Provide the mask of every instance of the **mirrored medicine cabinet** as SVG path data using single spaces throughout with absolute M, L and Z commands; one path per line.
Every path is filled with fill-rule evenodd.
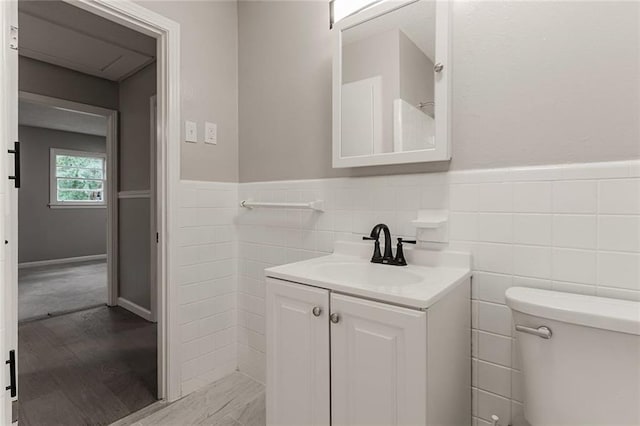
M 450 28 L 450 2 L 430 0 L 390 1 L 380 2 L 338 22 L 333 29 L 333 167 L 337 168 L 442 161 L 451 159 L 450 136 Z

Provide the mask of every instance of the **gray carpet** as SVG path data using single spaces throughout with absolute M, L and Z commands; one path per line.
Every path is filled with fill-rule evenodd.
M 58 313 L 86 308 L 107 302 L 107 275 L 106 260 L 97 261 L 19 269 L 18 287 L 19 291 L 18 316 L 19 321 L 23 321 L 42 317 Z

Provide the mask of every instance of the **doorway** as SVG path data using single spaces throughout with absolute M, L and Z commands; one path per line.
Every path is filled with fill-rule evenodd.
M 105 221 L 113 235 L 108 240 L 104 252 L 65 256 L 61 254 L 61 246 L 55 247 L 56 253 L 53 259 L 41 259 L 33 258 L 20 262 L 23 253 L 11 253 L 7 269 L 12 269 L 20 263 L 22 267 L 9 271 L 10 280 L 14 280 L 24 271 L 30 270 L 31 274 L 25 274 L 33 281 L 42 280 L 51 283 L 53 275 L 68 284 L 72 281 L 69 276 L 75 274 L 80 276 L 80 281 L 86 281 L 93 275 L 100 275 L 104 280 L 105 271 L 112 276 L 105 280 L 109 282 L 106 300 L 102 301 L 102 307 L 85 310 L 92 305 L 86 301 L 96 299 L 86 296 L 83 302 L 74 306 L 69 297 L 62 297 L 67 304 L 61 304 L 60 308 L 51 309 L 54 294 L 49 294 L 49 302 L 44 315 L 33 314 L 22 316 L 16 306 L 10 306 L 7 317 L 16 319 L 31 320 L 20 325 L 21 334 L 27 336 L 25 341 L 20 335 L 20 344 L 18 350 L 18 377 L 22 402 L 26 406 L 32 402 L 24 399 L 35 376 L 39 379 L 32 383 L 40 383 L 31 390 L 39 388 L 39 392 L 43 393 L 42 388 L 49 386 L 51 391 L 46 395 L 38 395 L 38 398 L 45 399 L 50 407 L 65 407 L 65 403 L 57 403 L 56 394 L 80 386 L 82 382 L 65 382 L 65 378 L 55 377 L 46 385 L 47 380 L 29 369 L 29 364 L 40 366 L 44 364 L 40 359 L 29 359 L 24 352 L 42 343 L 53 343 L 53 347 L 67 346 L 68 351 L 64 355 L 52 354 L 51 349 L 45 350 L 54 361 L 60 356 L 66 360 L 64 365 L 83 364 L 94 364 L 99 372 L 110 371 L 110 377 L 105 377 L 105 387 L 118 395 L 121 403 L 125 406 L 124 410 L 113 410 L 118 413 L 116 417 L 110 418 L 108 423 L 145 405 L 144 398 L 137 398 L 123 390 L 132 388 L 131 376 L 132 366 L 144 364 L 154 366 L 144 371 L 147 384 L 153 382 L 153 399 L 166 396 L 165 376 L 167 352 L 165 348 L 166 332 L 164 321 L 166 309 L 164 305 L 165 300 L 166 255 L 168 251 L 162 237 L 167 229 L 166 208 L 159 208 L 166 200 L 168 170 L 166 156 L 166 146 L 168 122 L 168 104 L 165 84 L 156 84 L 155 79 L 152 85 L 155 92 L 156 85 L 164 88 L 158 94 L 159 114 L 156 125 L 150 124 L 151 104 L 148 94 L 137 96 L 139 103 L 144 109 L 143 115 L 149 122 L 143 126 L 148 133 L 145 159 L 147 171 L 146 186 L 137 186 L 135 181 L 141 174 L 137 172 L 140 167 L 140 161 L 134 161 L 138 167 L 128 169 L 129 175 L 121 175 L 127 172 L 127 163 L 131 158 L 131 145 L 115 145 L 117 154 L 109 161 L 110 149 L 97 156 L 95 150 L 78 147 L 49 147 L 50 163 L 47 177 L 51 183 L 47 207 L 51 210 L 67 211 L 80 209 L 80 204 L 86 204 L 81 207 L 87 210 L 108 210 L 111 214 L 109 219 Z M 103 354 L 114 354 L 119 345 L 113 335 L 108 335 L 107 331 L 114 331 L 127 336 L 122 342 L 135 344 L 133 349 L 126 351 L 138 355 L 149 353 L 149 347 L 153 349 L 152 362 L 139 356 L 128 359 L 115 353 L 120 365 L 105 363 L 107 359 L 92 360 L 85 356 L 90 352 Z M 15 247 L 19 249 L 22 245 L 14 243 L 21 240 L 12 224 L 12 218 L 19 217 L 25 209 L 19 204 L 22 189 L 10 192 L 10 202 L 12 213 L 9 217 L 7 236 L 12 240 L 13 247 L 7 247 L 8 254 Z M 48 57 L 29 57 L 29 38 L 22 18 L 21 29 L 24 39 L 21 56 L 41 63 L 37 66 L 48 68 L 55 66 L 70 69 L 81 74 L 79 69 L 64 63 L 52 63 Z M 139 64 L 139 69 L 121 78 L 128 85 L 125 95 L 138 94 L 132 79 L 144 70 L 148 74 L 156 75 L 155 58 L 151 62 Z M 124 126 L 127 119 L 129 124 L 143 121 L 137 116 L 128 116 L 125 110 L 130 107 L 122 107 L 121 112 L 121 126 L 115 130 L 126 140 L 127 133 L 135 133 L 136 129 Z M 99 231 L 94 224 L 82 229 L 80 225 L 90 221 L 86 218 L 71 220 L 80 229 L 79 233 L 85 243 L 93 237 L 105 233 Z M 155 275 L 158 282 L 154 282 L 154 287 L 158 289 L 160 294 L 140 293 L 140 288 L 134 288 L 126 285 L 132 282 L 147 281 Z M 65 341 L 63 345 L 56 343 L 56 339 L 66 338 L 57 332 L 54 323 L 60 324 L 63 319 L 68 322 L 60 327 L 64 331 L 74 330 L 69 334 L 74 342 Z M 40 16 L 34 13 L 25 19 L 42 19 L 47 25 L 56 24 L 56 13 L 46 13 Z M 57 105 L 53 109 L 70 113 L 84 113 L 68 105 Z M 150 340 L 139 333 L 146 328 L 135 321 L 141 320 L 151 325 Z M 73 129 L 47 129 L 63 134 L 65 140 L 70 141 Z M 80 182 L 78 172 L 79 168 L 92 175 L 90 182 Z M 147 250 L 146 258 L 140 261 L 140 245 L 161 249 L 157 253 L 152 249 Z M 58 236 L 57 240 L 68 244 L 72 239 L 68 228 L 62 237 Z M 150 147 L 150 140 L 164 145 L 157 150 Z M 47 326 L 38 330 L 35 324 L 40 321 L 48 322 Z M 17 286 L 7 300 L 18 298 Z M 166 48 L 156 47 L 154 38 L 154 54 L 156 50 L 166 53 Z M 166 66 L 157 72 L 166 78 Z M 105 337 L 106 346 L 100 347 L 100 337 Z M 158 169 L 161 176 L 151 175 L 150 171 Z M 126 166 L 118 170 L 111 170 L 112 165 Z M 90 337 L 91 344 L 87 345 L 87 340 L 79 337 L 85 335 Z M 39 268 L 49 270 L 40 274 L 34 273 Z M 89 352 L 83 353 L 80 343 L 84 344 Z M 76 404 L 69 395 L 65 395 L 71 404 Z M 104 285 L 98 298 L 104 298 Z M 95 399 L 105 401 L 104 393 Z M 23 145 L 22 154 L 24 163 L 26 152 Z M 22 168 L 23 177 L 30 167 Z M 78 376 L 77 369 L 67 371 Z M 60 4 L 73 9 L 77 8 L 65 3 Z M 32 403 L 32 412 L 38 412 L 37 408 Z M 87 376 L 84 381 L 96 383 Z M 141 217 L 146 226 L 139 226 Z M 159 324 L 157 333 L 155 323 L 156 317 Z M 152 258 L 157 258 L 159 262 L 152 264 Z M 44 53 L 36 49 L 30 50 L 39 54 Z M 137 235 L 132 230 L 144 230 Z M 142 264 L 147 266 L 141 269 L 135 267 Z M 40 139 L 52 140 L 50 135 Z M 40 248 L 44 245 L 42 237 L 39 244 Z M 75 355 L 78 359 L 69 358 L 71 354 Z M 111 81 L 119 80 L 110 75 Z M 14 346 L 11 342 L 9 335 L 9 347 Z M 84 272 L 75 273 L 83 267 Z M 101 327 L 90 326 L 92 322 Z M 155 159 L 160 159 L 160 164 L 156 164 Z M 62 414 L 70 410 L 61 409 Z M 159 194 L 153 193 L 157 187 Z M 88 13 L 81 9 L 76 10 L 80 12 Z M 82 414 L 88 417 L 89 411 Z M 121 392 L 113 391 L 119 387 Z M 116 181 L 107 183 L 107 179 Z M 72 293 L 78 293 L 77 287 Z M 137 134 L 137 139 L 144 139 Z M 24 138 L 26 143 L 30 136 Z M 94 421 L 98 423 L 104 423 L 100 420 Z M 31 423 L 39 423 L 36 419 Z M 106 309 L 105 305 L 113 306 Z M 30 7 L 36 2 L 30 2 Z M 88 34 L 83 30 L 82 35 Z M 109 70 L 104 67 L 100 70 Z M 55 2 L 43 2 L 49 4 Z M 70 325 L 75 321 L 76 325 Z M 104 174 L 102 179 L 100 173 Z
M 113 281 L 117 278 L 111 240 L 115 232 L 111 225 L 115 209 L 111 204 L 110 189 L 116 185 L 114 161 L 118 143 L 117 111 L 32 93 L 19 92 L 19 128 L 21 171 L 21 186 L 18 196 L 18 322 L 28 322 L 99 306 L 112 305 Z M 23 85 L 28 85 L 35 71 L 32 63 L 24 62 L 27 75 Z
M 145 310 L 121 295 L 119 281 L 127 275 L 118 269 L 119 202 L 118 161 L 120 145 L 116 111 L 31 93 L 20 92 L 19 129 L 21 160 L 21 185 L 18 194 L 19 240 L 18 267 L 18 354 L 20 394 L 19 417 L 22 424 L 105 424 L 123 417 L 156 401 L 157 391 L 157 327 L 151 320 L 150 310 Z M 42 64 L 23 63 L 26 86 Z M 67 69 L 54 69 L 58 75 L 68 73 Z M 151 226 L 153 215 L 147 215 L 147 221 Z M 148 242 L 147 252 L 156 247 Z M 147 279 L 147 292 L 152 288 Z M 143 232 L 141 238 L 150 241 Z
M 180 358 L 177 354 L 177 307 L 175 281 L 174 254 L 167 236 L 177 228 L 175 210 L 179 180 L 180 102 L 180 33 L 178 24 L 131 1 L 111 2 L 96 0 L 73 2 L 64 0 L 78 8 L 156 39 L 158 76 L 157 87 L 157 159 L 156 204 L 158 208 L 157 234 L 156 239 L 158 246 L 157 291 L 157 307 L 158 345 L 158 397 L 171 402 L 180 396 Z M 0 350 L 7 360 L 14 360 L 17 347 L 17 287 L 18 265 L 17 192 L 11 179 L 0 188 L 0 207 L 5 213 L 5 244 L 4 257 L 0 256 L 0 269 L 4 267 L 3 310 L 0 320 Z M 0 92 L 3 100 L 0 104 L 0 133 L 8 150 L 13 150 L 13 144 L 18 138 L 18 11 L 17 2 L 0 2 L 0 24 L 4 30 L 0 33 L 3 48 L 0 52 Z M 8 389 L 0 398 L 0 417 L 5 424 L 17 420 L 17 398 L 19 385 L 15 379 L 21 368 L 14 362 L 8 362 L 4 378 Z M 1 150 L 0 168 L 9 176 L 15 177 L 17 171 L 11 151 Z

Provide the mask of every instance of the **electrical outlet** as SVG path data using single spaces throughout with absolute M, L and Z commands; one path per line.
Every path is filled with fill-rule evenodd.
M 196 143 L 198 142 L 197 135 L 197 126 L 196 122 L 189 121 L 185 121 L 185 141 L 187 142 Z
M 210 144 L 217 144 L 217 124 L 208 122 L 205 122 L 205 143 Z

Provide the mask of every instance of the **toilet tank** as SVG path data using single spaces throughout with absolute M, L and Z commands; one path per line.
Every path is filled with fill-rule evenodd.
M 532 426 L 565 425 L 635 425 L 640 425 L 640 302 L 628 301 L 526 288 L 515 287 L 506 290 L 507 305 L 512 309 L 515 328 L 516 344 L 523 377 L 524 416 Z

